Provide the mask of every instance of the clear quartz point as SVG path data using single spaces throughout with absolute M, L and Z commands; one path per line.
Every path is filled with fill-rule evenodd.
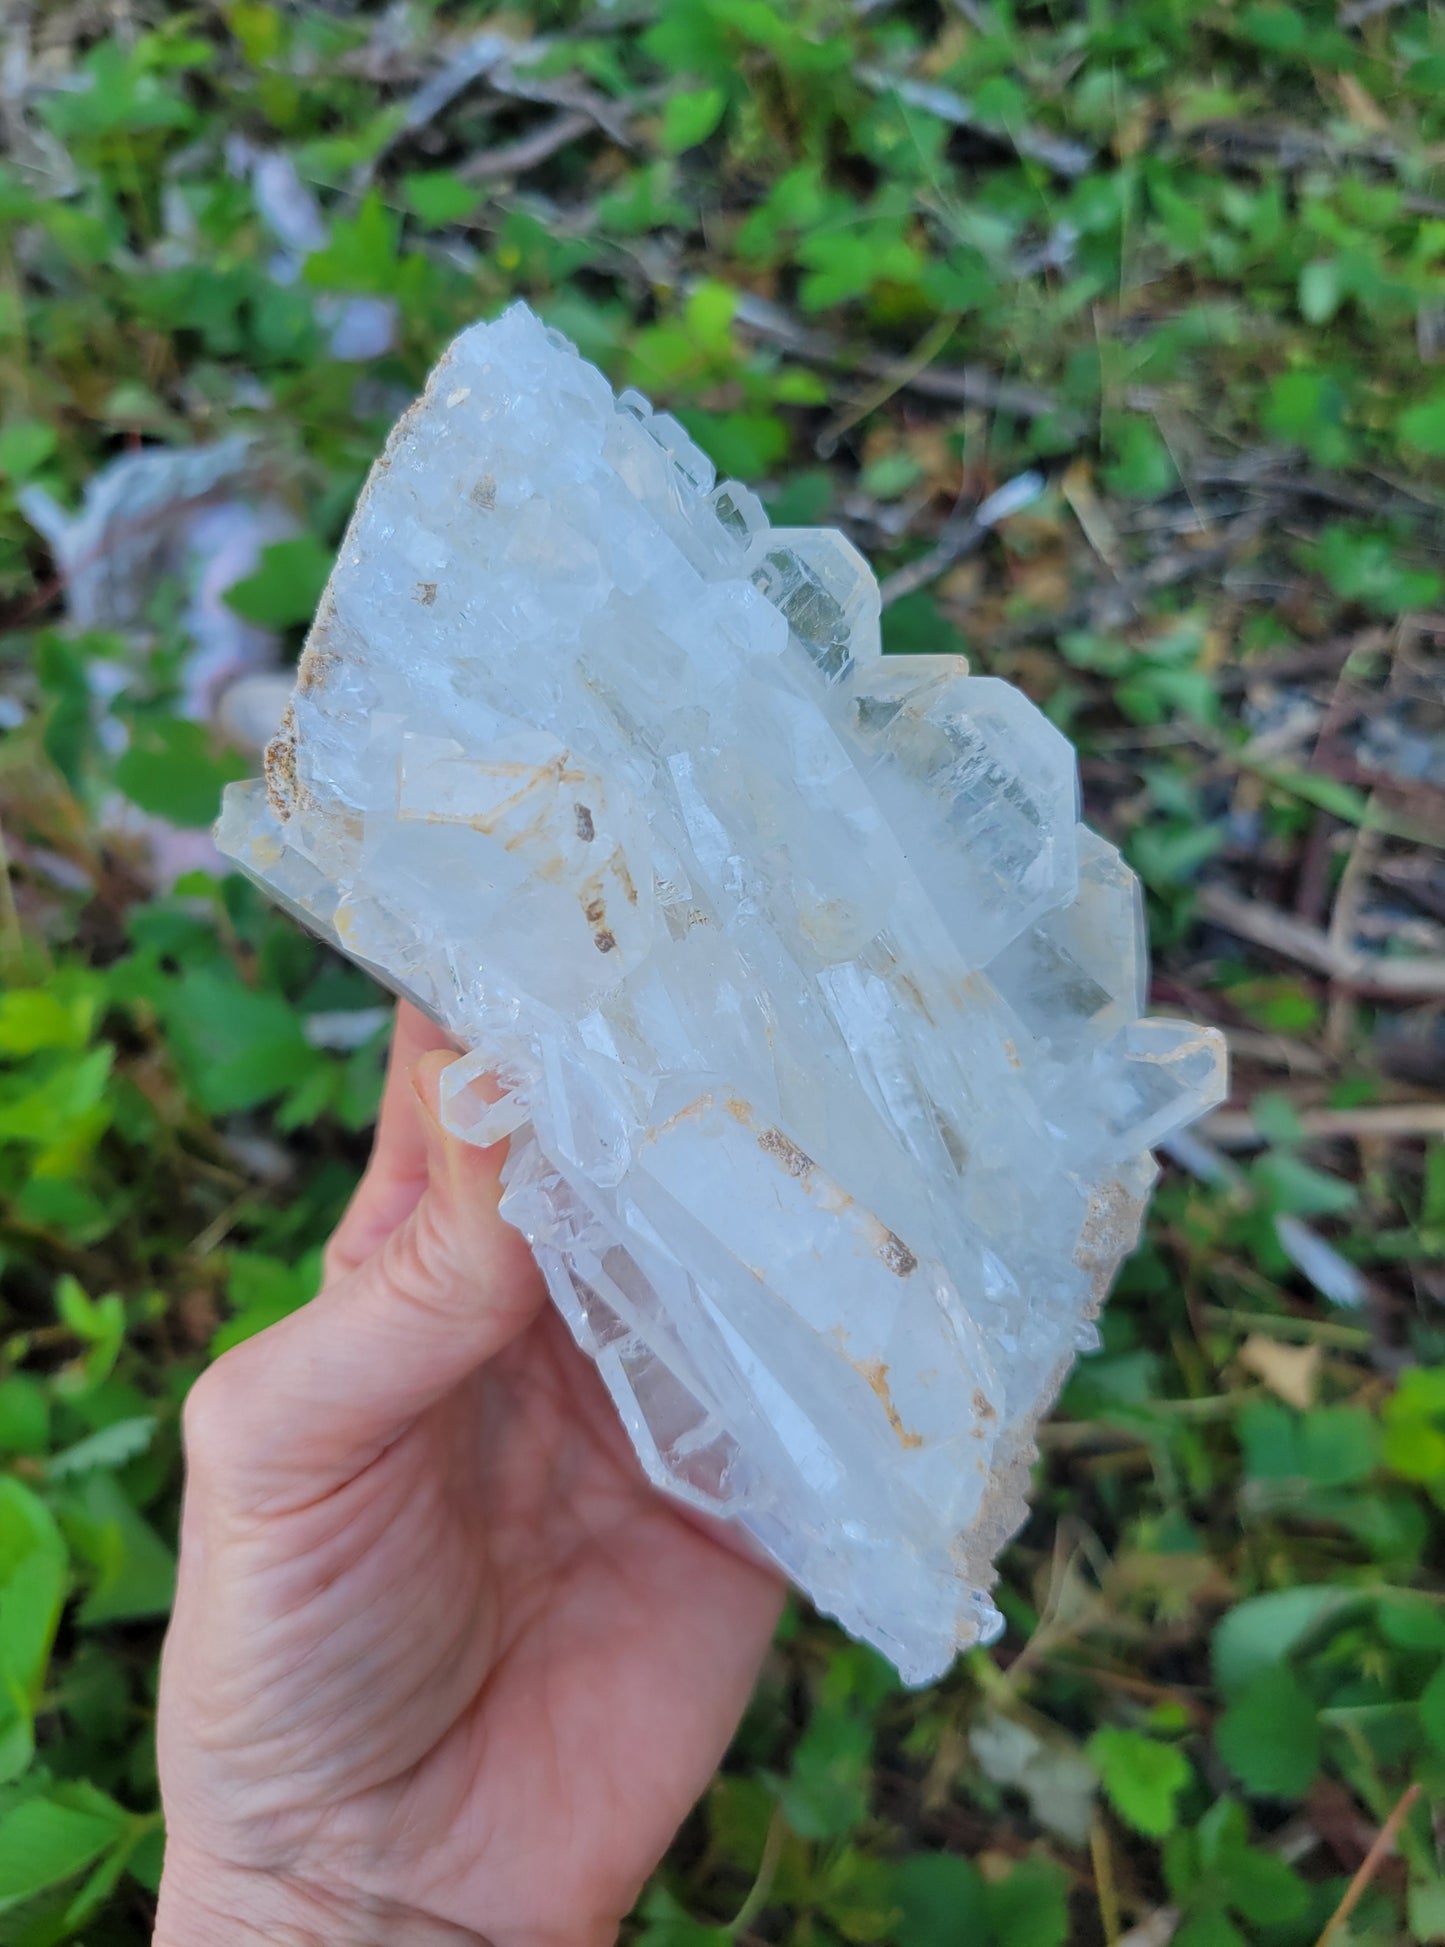
M 357 504 L 261 781 L 229 788 L 217 843 L 284 907 L 441 1024 L 461 1052 L 443 1090 L 444 1114 L 466 1140 L 510 1142 L 502 1213 L 529 1238 L 554 1300 L 597 1367 L 651 1480 L 689 1506 L 737 1523 L 815 1602 L 921 1683 L 1001 1626 L 989 1595 L 997 1552 L 1022 1519 L 1036 1433 L 1137 1231 L 1154 1172 L 1148 1148 L 1221 1098 L 1221 1039 L 1178 1020 L 1142 1020 L 1147 954 L 1137 882 L 1114 850 L 1080 824 L 1073 750 L 1022 694 L 948 656 L 882 657 L 876 579 L 841 534 L 771 528 L 754 493 L 715 474 L 682 425 L 608 384 L 520 304 L 456 340 L 392 435 Z

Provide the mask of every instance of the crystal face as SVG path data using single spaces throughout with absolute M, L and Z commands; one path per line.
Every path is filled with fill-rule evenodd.
M 578 1343 L 593 1357 L 651 1479 L 697 1509 L 738 1523 L 817 1603 L 920 1683 L 1000 1626 L 989 1596 L 995 1553 L 1022 1520 L 1035 1434 L 1136 1232 L 1155 1169 L 1148 1149 L 1221 1096 L 1220 1038 L 1179 1020 L 1141 1020 L 1147 960 L 1138 885 L 1115 851 L 1080 824 L 1072 748 L 1022 694 L 950 657 L 881 657 L 877 582 L 841 534 L 771 528 L 749 489 L 723 481 L 677 422 L 609 385 L 522 305 L 456 340 L 395 430 L 361 497 L 310 637 L 264 782 L 230 787 L 218 835 L 222 849 L 313 929 L 435 1017 L 464 1049 L 444 1080 L 448 1124 L 478 1143 L 510 1137 L 503 1214 L 525 1234 Z

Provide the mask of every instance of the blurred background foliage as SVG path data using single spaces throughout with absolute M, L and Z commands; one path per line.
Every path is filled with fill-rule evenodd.
M 1417 0 L 565 0 L 488 15 L 471 5 L 11 0 L 0 21 L 0 1333 L 0 1943 L 146 1941 L 161 1852 L 151 1735 L 157 1649 L 173 1581 L 180 1399 L 207 1357 L 308 1299 L 325 1238 L 363 1161 L 385 1046 L 376 994 L 226 876 L 203 841 L 223 781 L 254 767 L 196 703 L 195 560 L 125 605 L 92 585 L 167 509 L 131 485 L 91 556 L 69 558 L 40 531 L 116 461 L 248 436 L 252 486 L 286 517 L 205 616 L 294 652 L 368 462 L 451 332 L 522 293 L 618 382 L 644 388 L 786 521 L 843 525 L 884 574 L 889 650 L 953 648 L 1026 688 L 1079 743 L 1089 816 L 1123 845 L 1149 889 L 1157 1005 L 1215 1020 L 1233 1044 L 1234 1098 L 1170 1163 L 1143 1243 L 1045 1433 L 1034 1516 L 1002 1565 L 1006 1636 L 922 1694 L 804 1610 L 790 1611 L 730 1760 L 642 1901 L 631 1937 L 652 1947 L 883 1942 L 910 1947 L 1221 1947 L 1445 1939 L 1445 1167 L 1445 12 Z

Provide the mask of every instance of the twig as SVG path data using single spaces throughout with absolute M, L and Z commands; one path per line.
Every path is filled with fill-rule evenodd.
M 0 963 L 11 977 L 18 977 L 23 958 L 24 940 L 11 875 L 11 865 L 2 823 L 0 826 Z
M 1305 1110 L 1298 1117 L 1303 1138 L 1310 1141 L 1346 1140 L 1367 1141 L 1445 1136 L 1445 1102 L 1425 1101 L 1409 1103 Z M 1223 1150 L 1237 1150 L 1263 1146 L 1268 1141 L 1248 1111 L 1217 1111 L 1201 1125 L 1203 1135 Z
M 1337 1907 L 1318 1939 L 1315 1947 L 1328 1947 L 1346 1923 L 1392 1848 L 1397 1835 L 1421 1793 L 1422 1786 L 1417 1780 L 1407 1788 L 1384 1823 Z
M 827 422 L 815 440 L 815 450 L 823 460 L 832 457 L 843 434 L 878 409 L 930 365 L 947 343 L 958 323 L 960 314 L 951 312 L 939 318 L 911 353 L 890 372 L 881 377 L 854 402 Z
M 1342 7 L 1338 15 L 1338 24 L 1343 27 L 1354 26 L 1408 3 L 1408 0 L 1351 0 L 1351 4 Z
M 1324 932 L 1275 908 L 1247 898 L 1221 885 L 1203 887 L 1197 898 L 1199 914 L 1229 932 L 1361 992 L 1393 999 L 1423 999 L 1445 996 L 1445 958 L 1429 957 L 1390 959 L 1338 947 Z
M 884 608 L 929 584 L 953 565 L 974 551 L 992 529 L 1039 498 L 1046 486 L 1044 475 L 1030 469 L 1006 483 L 966 515 L 948 521 L 931 551 L 885 578 L 881 585 L 881 601 Z
M 753 1884 L 728 1929 L 735 1938 L 745 1933 L 765 1908 L 771 1892 L 787 1831 L 786 1823 L 780 1805 L 775 1808 L 769 1823 L 759 1864 Z
M 1367 822 L 1357 828 L 1337 889 L 1328 927 L 1328 938 L 1332 948 L 1346 954 L 1352 952 L 1361 904 L 1375 857 L 1381 846 L 1378 835 Z M 1353 995 L 1336 985 L 1331 991 L 1324 1036 L 1325 1046 L 1331 1055 L 1338 1056 L 1345 1050 L 1354 1018 Z M 1367 814 L 1375 811 L 1372 799 L 1367 805 Z
M 778 345 L 803 360 L 885 377 L 896 369 L 897 359 L 855 350 L 825 331 L 801 323 L 782 307 L 748 292 L 739 301 L 734 320 L 741 328 Z M 1030 420 L 1065 413 L 1060 401 L 1052 394 L 1026 384 L 1005 380 L 977 367 L 946 368 L 931 365 L 909 377 L 902 389 L 942 400 L 975 404 Z M 1082 424 L 1070 416 L 1070 426 Z
M 870 65 L 857 69 L 857 79 L 876 93 L 895 93 L 901 102 L 930 115 L 950 126 L 968 129 L 971 134 L 1016 151 L 1019 155 L 1038 162 L 1060 176 L 1070 179 L 1085 175 L 1095 160 L 1095 152 L 1087 145 L 1028 124 L 1003 125 L 979 119 L 971 103 L 951 89 L 932 82 L 894 74 L 885 69 Z
M 1182 1917 L 1178 1910 L 1171 1907 L 1162 1907 L 1149 1915 L 1118 1940 L 1115 1947 L 1168 1947 L 1179 1927 Z
M 1096 1817 L 1090 1828 L 1089 1845 L 1101 1925 L 1107 1947 L 1116 1947 L 1119 1938 L 1120 1924 L 1119 1904 L 1107 1831 L 1102 1819 Z
M 564 109 L 523 138 L 478 153 L 461 166 L 457 173 L 465 181 L 477 181 L 521 173 L 538 165 L 582 135 L 591 132 L 596 125 L 593 117 L 581 109 Z
M 924 555 L 884 579 L 880 586 L 881 601 L 884 608 L 932 583 L 950 568 L 975 551 L 989 532 L 971 513 L 963 519 L 947 522 L 934 547 Z
M 1287 1340 L 1301 1340 L 1353 1351 L 1368 1350 L 1372 1337 L 1366 1329 L 1290 1314 L 1258 1314 L 1238 1312 L 1225 1307 L 1203 1306 L 1201 1315 L 1205 1323 L 1221 1329 Z

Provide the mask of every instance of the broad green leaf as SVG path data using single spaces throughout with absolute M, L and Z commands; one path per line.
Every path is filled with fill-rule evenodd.
M 352 216 L 342 216 L 333 224 L 330 241 L 306 260 L 303 273 L 306 283 L 320 290 L 388 295 L 395 291 L 401 219 L 378 190 L 369 190 Z M 250 614 L 249 619 L 266 622 L 266 616 Z M 238 608 L 238 613 L 249 614 L 245 608 Z
M 44 1680 L 68 1585 L 68 1552 L 53 1515 L 37 1495 L 12 1476 L 0 1474 L 0 1682 L 33 1703 Z
M 45 1890 L 65 1883 L 87 1868 L 124 1837 L 131 1817 L 109 1797 L 87 1783 L 53 1785 L 45 1794 L 28 1799 L 0 1817 L 0 1910 L 11 1908 Z
M 1316 1169 L 1296 1154 L 1277 1150 L 1260 1155 L 1250 1171 L 1252 1181 L 1263 1193 L 1270 1208 L 1295 1216 L 1344 1215 L 1352 1211 L 1358 1202 L 1358 1187 L 1352 1182 Z
M 49 1445 L 50 1421 L 50 1404 L 45 1389 L 38 1381 L 24 1374 L 15 1374 L 0 1381 L 0 1452 L 32 1456 L 44 1453 Z
M 1435 1942 L 1445 1939 L 1445 1875 L 1411 1881 L 1407 1894 L 1407 1912 L 1411 1940 L 1418 1942 Z
M 246 776 L 250 767 L 237 751 L 218 748 L 204 725 L 181 719 L 136 724 L 129 747 L 115 763 L 115 780 L 120 790 L 140 809 L 182 828 L 207 827 L 218 817 L 223 785 Z
M 817 1707 L 794 1752 L 790 1774 L 780 1785 L 781 1804 L 791 1827 L 800 1837 L 816 1839 L 841 1838 L 854 1829 L 866 1815 L 871 1791 L 872 1725 L 863 1717 L 845 1708 Z
M 1196 1914 L 1190 1917 L 1173 1936 L 1172 1947 L 1250 1947 L 1248 1943 L 1224 1912 L 1216 1910 Z
M 113 1470 L 122 1467 L 150 1447 L 158 1423 L 152 1414 L 115 1421 L 51 1457 L 46 1470 L 50 1479 L 60 1479 L 85 1473 L 97 1468 Z
M 477 186 L 448 171 L 427 171 L 408 174 L 403 179 L 403 189 L 410 208 L 427 228 L 441 228 L 473 213 L 483 199 L 484 192 Z
M 1169 452 L 1152 420 L 1132 415 L 1116 423 L 1112 437 L 1115 459 L 1103 469 L 1103 479 L 1111 491 L 1133 498 L 1147 499 L 1160 497 L 1172 490 L 1177 483 L 1177 473 Z
M 662 125 L 661 146 L 668 153 L 675 154 L 700 144 L 716 130 L 726 109 L 728 98 L 724 88 L 714 86 L 671 96 L 665 106 Z
M 1308 1895 L 1301 1879 L 1283 1859 L 1268 1851 L 1241 1843 L 1222 1851 L 1216 1863 L 1219 1884 L 1228 1903 L 1235 1913 L 1255 1926 L 1280 1926 L 1298 1920 L 1307 1908 Z
M 1187 1759 L 1179 1749 L 1131 1729 L 1105 1725 L 1096 1732 L 1087 1746 L 1088 1754 L 1097 1766 L 1107 1795 L 1122 1819 L 1147 1836 L 1160 1839 L 1173 1828 L 1178 1818 L 1178 1799 L 1194 1775 Z
M 1445 1756 L 1445 1663 L 1441 1663 L 1419 1699 L 1420 1719 L 1426 1736 L 1437 1752 Z
M 333 554 L 311 535 L 302 535 L 264 547 L 256 571 L 231 585 L 225 593 L 226 604 L 244 619 L 268 628 L 281 629 L 310 621 L 332 567 Z
M 989 1925 L 982 1878 L 971 1861 L 955 1854 L 927 1853 L 904 1858 L 893 1871 L 893 1894 L 903 1913 L 897 1939 L 911 1947 L 972 1947 L 988 1938 Z
M 1318 1718 L 1314 1703 L 1288 1667 L 1263 1670 L 1239 1690 L 1215 1726 L 1216 1745 L 1221 1757 L 1251 1793 L 1262 1796 L 1297 1797 L 1307 1789 L 1319 1767 L 1321 1746 Z
M 190 973 L 167 992 L 164 1004 L 174 1054 L 199 1105 L 214 1114 L 248 1109 L 297 1086 L 302 1077 L 322 1059 L 306 1040 L 299 1014 L 278 992 L 245 987 L 238 979 L 207 970 Z
M 1317 260 L 1304 266 L 1298 279 L 1297 300 L 1300 314 L 1309 324 L 1320 325 L 1328 322 L 1335 314 L 1344 295 L 1340 266 L 1337 260 Z
M 114 1051 L 109 1045 L 98 1047 L 81 1057 L 66 1059 L 51 1068 L 46 1078 L 0 1105 L 0 1139 L 47 1146 L 66 1140 L 99 1108 L 109 1080 Z
M 984 1883 L 984 1902 L 995 1939 L 1008 1947 L 1063 1947 L 1069 1936 L 1068 1877 L 1063 1868 L 1041 1854 L 1018 1863 L 1005 1878 Z
M 1247 1598 L 1228 1612 L 1215 1629 L 1211 1650 L 1215 1679 L 1226 1698 L 1234 1699 L 1264 1671 L 1276 1670 L 1319 1626 L 1343 1619 L 1367 1600 L 1347 1588 L 1325 1585 L 1303 1585 Z
M 666 1888 L 654 1885 L 644 1896 L 639 1910 L 647 1923 L 636 1939 L 636 1947 L 732 1947 L 734 1937 L 730 1929 L 705 1924 L 694 1920 Z
M 1403 444 L 1430 457 L 1445 457 L 1445 390 L 1440 390 L 1429 399 L 1407 409 L 1399 418 L 1398 429 Z
M 1303 13 L 1295 7 L 1270 3 L 1251 5 L 1245 9 L 1241 23 L 1243 34 L 1258 46 L 1270 51 L 1291 53 L 1302 51 L 1308 42 L 1309 28 Z
M 78 1621 L 84 1626 L 161 1617 L 169 1612 L 174 1590 L 176 1559 L 110 1474 L 93 1471 L 78 1482 L 73 1499 L 64 1506 L 63 1517 L 77 1551 L 93 1570 L 93 1585 L 79 1612 Z
M 87 984 L 70 983 L 64 987 L 58 979 L 47 988 L 14 989 L 0 996 L 0 1056 L 25 1056 L 44 1050 L 61 1050 L 78 1053 L 87 1047 L 97 1012 L 98 993 Z
M 30 478 L 56 450 L 57 438 L 53 427 L 43 421 L 28 419 L 12 419 L 0 428 L 0 472 L 18 484 Z

